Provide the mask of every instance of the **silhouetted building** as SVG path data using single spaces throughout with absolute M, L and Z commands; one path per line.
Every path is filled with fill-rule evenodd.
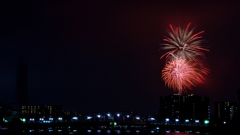
M 27 63 L 21 62 L 18 65 L 17 69 L 17 73 L 16 88 L 16 102 L 18 103 L 19 107 L 23 105 L 28 105 L 28 67 Z
M 160 121 L 171 122 L 184 123 L 188 122 L 189 123 L 203 123 L 205 119 L 206 120 L 209 120 L 210 118 L 210 113 L 209 98 L 205 96 L 203 102 L 201 96 L 197 96 L 192 94 L 190 95 L 183 96 L 178 94 L 172 94 L 174 95 L 164 96 L 160 97 L 160 106 L 159 113 L 158 117 Z

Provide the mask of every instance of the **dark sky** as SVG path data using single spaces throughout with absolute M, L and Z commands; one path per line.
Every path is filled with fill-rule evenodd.
M 28 62 L 29 72 L 29 104 L 42 104 L 61 105 L 64 110 L 75 110 L 81 113 L 87 113 L 99 111 L 109 111 L 113 110 L 132 111 L 144 114 L 157 114 L 159 107 L 159 97 L 168 95 L 174 93 L 165 86 L 161 78 L 161 74 L 165 61 L 158 58 L 166 51 L 159 50 L 163 37 L 167 35 L 165 30 L 169 28 L 169 24 L 178 25 L 186 25 L 191 22 L 191 28 L 196 26 L 195 33 L 204 30 L 203 38 L 210 50 L 206 55 L 205 65 L 212 71 L 207 77 L 204 85 L 200 85 L 185 94 L 189 94 L 193 93 L 202 96 L 209 96 L 213 111 L 213 103 L 217 101 L 237 101 L 237 90 L 240 89 L 240 59 L 240 12 L 238 2 L 198 2 L 196 3 L 180 1 L 160 2 L 153 1 L 143 2 L 115 2 L 111 3 L 105 2 L 78 2 L 74 1 L 70 2 L 40 1 L 42 2 L 22 3 L 18 3 L 12 2 L 0 4 L 1 13 L 0 58 L 0 102 L 7 103 L 13 101 L 16 87 L 16 83 L 17 65 L 20 59 Z

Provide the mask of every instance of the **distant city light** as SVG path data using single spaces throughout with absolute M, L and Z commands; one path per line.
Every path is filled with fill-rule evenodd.
M 165 122 L 169 122 L 169 118 L 164 119 L 167 121 Z
M 58 120 L 62 120 L 62 117 L 58 117 Z
M 48 119 L 52 121 L 53 119 L 54 118 L 50 118 Z
M 32 121 L 36 120 L 33 118 L 28 119 L 31 121 Z
M 97 115 L 98 118 L 102 117 L 100 116 L 102 115 Z
M 179 122 L 179 119 L 175 119 L 176 122 Z
M 226 124 L 226 121 L 224 121 L 223 124 Z
M 136 117 L 137 120 L 140 120 L 140 117 Z
M 91 119 L 93 117 L 87 116 L 87 119 Z
M 43 118 L 39 118 L 40 121 L 43 121 L 45 119 Z
M 78 120 L 78 117 L 74 117 L 71 119 L 75 120 Z
M 119 117 L 120 115 L 118 112 L 117 116 Z
M 110 117 L 110 113 L 108 113 L 107 116 Z
M 205 124 L 209 124 L 209 120 L 205 120 L 204 122 Z
M 155 118 L 150 118 L 150 120 L 155 120 Z
M 129 116 L 131 115 L 127 115 L 127 118 L 131 117 Z
M 199 120 L 195 120 L 195 123 L 199 123 Z
M 46 120 L 47 121 L 43 121 L 43 123 L 50 123 L 50 121 Z
M 189 122 L 189 119 L 186 119 L 185 122 Z

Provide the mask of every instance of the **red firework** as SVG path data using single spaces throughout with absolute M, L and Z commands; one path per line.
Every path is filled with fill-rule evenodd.
M 201 34 L 205 32 L 203 31 L 201 31 L 195 34 L 193 34 L 193 29 L 189 30 L 188 29 L 191 23 L 189 23 L 185 29 L 184 29 L 180 27 L 174 27 L 170 24 L 171 31 L 168 31 L 168 33 L 170 37 L 165 37 L 167 38 L 163 39 L 166 43 L 162 44 L 163 45 L 162 49 L 167 50 L 169 51 L 163 55 L 162 55 L 160 59 L 166 56 L 167 60 L 168 59 L 172 56 L 171 54 L 177 55 L 182 57 L 183 58 L 189 58 L 187 59 L 196 61 L 196 56 L 205 54 L 201 51 L 209 51 L 209 50 L 202 47 L 201 42 L 202 42 L 201 38 L 202 38 Z
M 192 89 L 193 85 L 195 88 L 197 83 L 203 83 L 204 78 L 203 74 L 207 75 L 209 71 L 207 68 L 201 68 L 199 64 L 195 62 L 186 60 L 187 59 L 180 58 L 176 58 L 172 60 L 169 60 L 162 71 L 162 78 L 164 82 L 165 80 L 165 85 L 166 85 L 174 90 L 179 92 L 179 94 L 180 94 L 188 89 Z

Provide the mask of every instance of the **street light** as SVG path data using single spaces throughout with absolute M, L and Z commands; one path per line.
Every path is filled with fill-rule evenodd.
M 199 120 L 195 120 L 195 123 L 199 123 Z
M 154 118 L 150 118 L 150 120 L 154 121 L 156 119 Z
M 175 119 L 176 122 L 179 122 L 179 119 Z
M 168 122 L 169 122 L 169 118 L 166 118 L 165 121 Z
M 118 119 L 118 123 L 119 121 L 120 114 L 118 113 L 117 115 Z
M 87 118 L 88 120 L 92 118 L 91 116 L 87 116 Z
M 205 120 L 204 123 L 205 124 L 209 124 L 209 120 Z

